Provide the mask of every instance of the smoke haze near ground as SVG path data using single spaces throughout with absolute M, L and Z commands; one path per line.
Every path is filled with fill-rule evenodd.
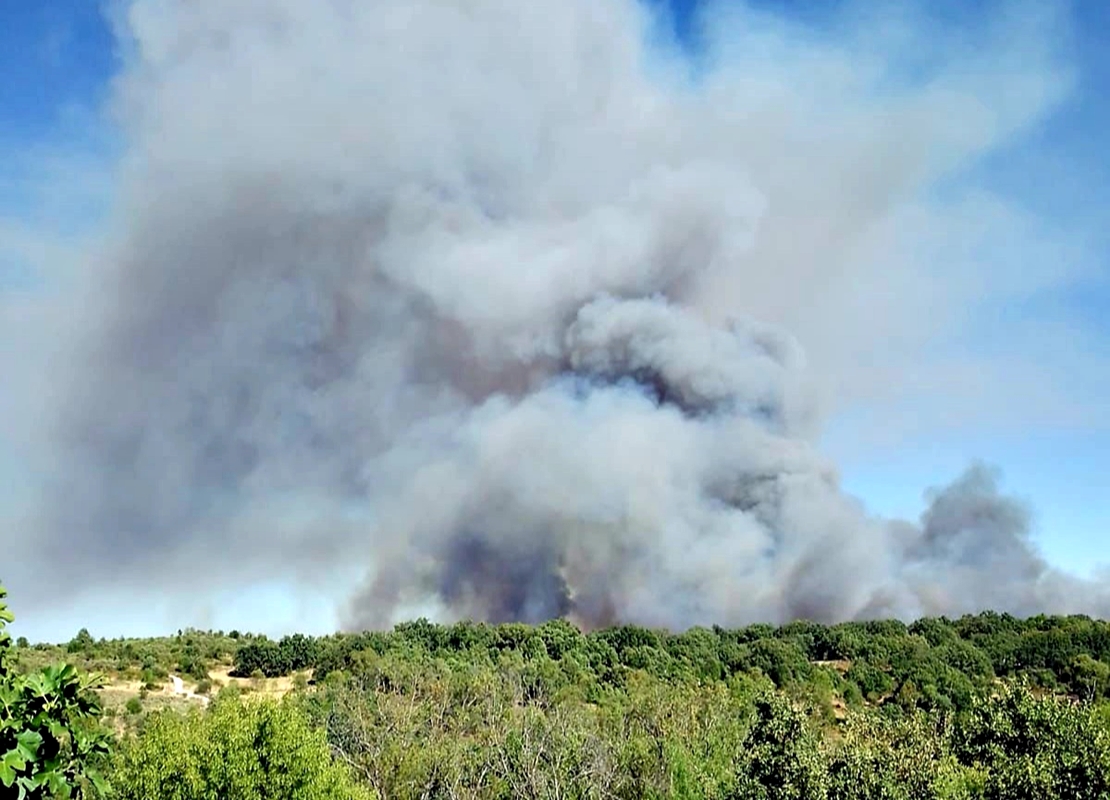
M 379 626 L 423 608 L 442 618 L 537 621 L 563 614 L 589 626 L 621 621 L 670 626 L 966 612 L 1110 611 L 1107 589 L 1050 568 L 1030 541 L 1031 514 L 980 464 L 935 493 L 920 523 L 877 519 L 838 488 L 836 469 L 815 448 L 826 406 L 880 392 L 896 365 L 969 317 L 987 279 L 959 264 L 924 262 L 912 254 L 916 242 L 951 231 L 951 214 L 988 213 L 966 198 L 957 210 L 927 202 L 946 178 L 1039 119 L 1067 89 L 1067 73 L 1040 38 L 1048 12 L 1001 19 L 967 39 L 916 38 L 906 16 L 866 20 L 844 46 L 735 5 L 711 9 L 705 70 L 695 75 L 678 55 L 646 45 L 659 22 L 632 0 L 382 0 L 379 4 L 299 0 L 137 0 L 120 10 L 120 34 L 128 48 L 113 107 L 126 138 L 117 210 L 84 274 L 79 303 L 52 311 L 59 341 L 34 434 L 49 466 L 24 563 L 65 555 L 49 582 L 58 597 L 123 580 L 138 591 L 272 578 L 317 581 L 357 565 L 366 575 L 344 609 L 349 626 Z M 1048 265 L 989 285 L 992 300 L 1015 297 L 1057 277 Z

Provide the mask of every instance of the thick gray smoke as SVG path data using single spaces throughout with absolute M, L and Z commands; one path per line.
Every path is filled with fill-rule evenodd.
M 692 76 L 680 58 L 648 45 L 659 22 L 633 0 L 135 0 L 126 11 L 127 65 L 115 91 L 125 143 L 117 224 L 89 273 L 78 343 L 58 372 L 66 390 L 49 410 L 54 473 L 29 557 L 66 555 L 52 588 L 116 583 L 205 586 L 277 576 L 314 579 L 360 566 L 366 577 L 348 606 L 350 625 L 382 625 L 410 613 L 530 622 L 564 614 L 591 626 L 620 620 L 667 626 L 972 611 L 1110 610 L 1105 590 L 1049 568 L 1030 543 L 1028 511 L 999 493 L 992 472 L 977 466 L 935 495 L 920 525 L 873 518 L 839 489 L 836 471 L 814 448 L 825 400 L 852 363 L 884 358 L 965 308 L 977 281 L 954 285 L 898 255 L 899 214 L 924 213 L 919 201 L 936 182 L 1046 111 L 1063 80 L 1027 30 L 986 31 L 977 47 L 943 54 L 924 79 L 901 87 L 889 62 L 904 41 L 857 41 L 856 57 L 734 6 L 718 13 L 704 72 Z

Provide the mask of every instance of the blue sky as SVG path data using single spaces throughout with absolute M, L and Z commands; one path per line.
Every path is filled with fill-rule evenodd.
M 107 84 L 116 66 L 113 37 L 97 4 L 80 0 L 59 0 L 48 4 L 5 4 L 0 65 L 4 80 L 0 93 L 0 124 L 8 141 L 32 141 L 53 140 L 75 133 L 70 127 L 72 113 L 83 114 L 106 96 Z
M 113 36 L 102 12 L 92 0 L 53 0 L 49 3 L 9 2 L 0 4 L 0 297 L 33 296 L 48 278 L 36 270 L 45 246 L 65 247 L 96 226 L 111 200 L 114 133 L 103 106 L 119 65 Z M 1110 560 L 1110 414 L 1088 404 L 1087 413 L 1076 417 L 1038 413 L 1008 424 L 902 426 L 896 436 L 876 437 L 867 410 L 846 411 L 833 419 L 823 439 L 827 450 L 841 466 L 844 485 L 879 513 L 915 517 L 921 511 L 923 488 L 947 482 L 975 458 L 1001 466 L 1006 488 L 1026 497 L 1037 511 L 1036 537 L 1050 560 L 1065 568 L 1084 572 Z M 1075 91 L 1055 113 L 963 176 L 1005 195 L 1043 224 L 1080 236 L 1091 278 L 1079 289 L 1052 290 L 997 313 L 1051 319 L 1080 330 L 1091 351 L 1110 362 L 1110 227 L 1106 223 L 1110 191 L 1110 157 L 1104 152 L 1110 113 L 1110 12 L 1101 0 L 1080 0 L 1071 5 L 1073 22 L 1065 42 L 1076 77 Z M 6 447 L 0 427 L 0 500 L 14 498 L 29 476 L 16 446 Z M 810 0 L 762 0 L 765 9 L 818 25 L 831 18 L 829 4 Z M 283 615 L 314 601 L 284 600 L 278 587 L 254 595 L 254 608 L 241 614 L 256 619 L 264 606 L 274 621 L 261 625 L 281 629 Z M 974 351 L 1005 353 L 1011 343 L 996 331 L 1008 330 L 985 318 L 975 334 L 959 344 Z M 21 633 L 55 639 L 87 622 L 82 612 L 41 620 Z M 696 0 L 652 0 L 672 3 L 680 35 L 690 48 L 697 51 Z M 952 1 L 933 4 L 933 14 L 974 19 L 985 13 L 982 6 Z M 1075 374 L 1075 383 L 1089 393 L 1108 383 L 1105 375 Z M 158 627 L 159 609 L 133 629 Z M 234 617 L 218 617 L 212 625 L 235 626 Z M 909 406 L 902 413 L 912 416 L 923 410 Z M 0 354 L 17 342 L 0 342 Z M 58 181 L 59 175 L 73 175 L 73 182 Z M 0 336 L 14 328 L 0 326 Z

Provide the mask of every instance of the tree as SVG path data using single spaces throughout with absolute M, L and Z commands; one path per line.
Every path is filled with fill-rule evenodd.
M 299 633 L 283 637 L 279 643 L 279 647 L 282 664 L 287 672 L 304 670 L 314 665 L 319 655 L 319 645 L 315 639 Z
M 287 674 L 291 670 L 279 644 L 268 639 L 261 638 L 240 646 L 235 655 L 235 666 L 232 675 L 239 677 L 248 677 L 257 671 L 266 677 L 277 677 Z
M 18 797 L 33 800 L 49 798 L 81 798 L 90 796 L 90 792 L 103 793 L 107 788 L 97 768 L 109 753 L 109 735 L 97 725 L 101 710 L 93 690 L 101 685 L 100 677 L 80 675 L 72 665 L 49 666 L 29 675 L 16 675 L 8 663 L 12 641 L 4 628 L 15 618 L 3 600 L 7 591 L 0 585 L 0 785 L 4 798 L 14 791 Z
M 311 727 L 305 715 L 290 703 L 265 700 L 246 702 L 234 697 L 218 697 L 207 712 L 195 710 L 186 715 L 165 711 L 155 712 L 148 719 L 138 738 L 126 744 L 116 760 L 113 783 L 118 800 L 206 800 L 217 797 L 223 800 L 255 800 L 259 798 L 281 798 L 289 800 L 362 800 L 370 796 L 366 790 L 356 784 L 346 766 L 334 762 L 324 732 Z
M 1087 701 L 1092 701 L 1110 693 L 1110 666 L 1084 653 L 1074 659 L 1068 674 L 1069 681 L 1079 695 Z
M 67 645 L 67 652 L 71 654 L 87 652 L 92 648 L 95 642 L 89 631 L 83 627 L 70 641 Z
M 739 768 L 740 795 L 755 800 L 822 800 L 827 797 L 828 789 L 827 767 L 812 731 L 807 728 L 803 716 L 791 707 L 788 701 L 776 695 L 770 694 L 756 699 L 751 729 L 741 747 L 744 757 Z
M 965 765 L 976 768 L 986 776 L 984 796 L 998 800 L 1023 800 L 1036 797 L 1046 800 L 1103 800 L 1110 796 L 1110 734 L 1091 707 L 1077 706 L 1054 697 L 1037 697 L 1025 688 L 1005 687 L 994 697 L 978 697 L 967 713 L 958 717 L 953 736 L 953 754 Z
M 894 688 L 893 681 L 887 673 L 871 664 L 866 662 L 854 662 L 844 675 L 846 679 L 855 683 L 864 697 L 872 702 L 880 700 Z
M 805 681 L 811 676 L 813 669 L 803 650 L 796 643 L 775 639 L 762 639 L 751 645 L 751 663 L 774 681 L 779 688 L 792 683 Z

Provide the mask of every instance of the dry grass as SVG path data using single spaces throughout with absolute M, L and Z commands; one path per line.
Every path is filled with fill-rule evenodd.
M 214 696 L 223 686 L 236 686 L 247 697 L 281 698 L 295 689 L 296 677 L 285 677 L 268 679 L 234 678 L 229 675 L 230 666 L 222 665 L 210 671 L 209 676 L 213 686 L 207 696 L 175 693 L 172 680 L 168 679 L 159 683 L 157 687 L 144 689 L 144 683 L 127 674 L 108 674 L 106 683 L 99 691 L 105 715 L 105 721 L 118 735 L 134 728 L 143 713 L 161 710 L 186 711 L 191 708 L 199 708 L 207 704 L 209 696 Z M 142 714 L 129 714 L 126 709 L 128 702 L 137 698 L 141 701 Z M 198 682 L 191 680 L 184 680 L 185 692 L 195 692 Z
M 214 686 L 238 686 L 240 689 L 267 696 L 278 698 L 283 697 L 294 689 L 296 677 L 292 676 L 273 678 L 236 678 L 229 675 L 231 667 L 223 666 L 212 670 L 209 674 Z
M 124 717 L 127 703 L 134 698 L 140 698 L 144 712 L 165 709 L 183 710 L 204 705 L 208 698 L 192 694 L 176 694 L 172 680 L 167 679 L 154 688 L 144 689 L 143 682 L 127 676 L 117 674 L 108 676 L 108 682 L 99 691 L 103 706 L 110 716 Z M 295 677 L 264 679 L 236 678 L 229 676 L 230 666 L 220 666 L 208 673 L 213 686 L 208 694 L 214 696 L 223 686 L 237 686 L 243 693 L 276 698 L 283 697 L 295 688 Z M 185 680 L 185 691 L 196 691 L 197 681 Z

